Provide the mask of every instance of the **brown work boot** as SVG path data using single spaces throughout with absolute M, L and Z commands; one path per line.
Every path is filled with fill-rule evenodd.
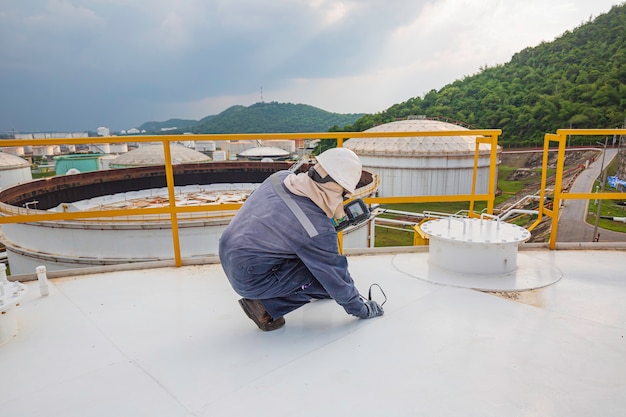
M 240 305 L 248 317 L 263 331 L 270 331 L 275 330 L 285 325 L 285 320 L 283 317 L 273 320 L 269 313 L 265 309 L 261 301 L 243 298 L 238 301 Z

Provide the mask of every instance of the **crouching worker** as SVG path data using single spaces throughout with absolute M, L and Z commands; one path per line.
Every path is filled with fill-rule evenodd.
M 383 315 L 383 308 L 374 301 L 366 301 L 361 298 L 349 273 L 347 259 L 338 253 L 338 242 L 333 220 L 344 217 L 343 197 L 354 193 L 361 176 L 362 166 L 358 156 L 347 148 L 333 148 L 317 156 L 318 163 L 306 173 L 295 174 L 288 171 L 277 172 L 264 181 L 249 197 L 221 236 L 219 244 L 219 254 L 222 266 L 233 288 L 242 298 L 239 303 L 245 313 L 261 330 L 270 331 L 284 326 L 286 314 L 306 304 L 312 299 L 333 299 L 350 314 L 365 319 Z

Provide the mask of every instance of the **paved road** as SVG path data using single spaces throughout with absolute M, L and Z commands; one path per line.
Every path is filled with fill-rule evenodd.
M 585 222 L 588 200 L 566 200 L 560 212 L 557 240 L 557 242 L 593 242 L 594 225 Z M 592 191 L 594 180 L 600 175 L 603 156 L 599 156 L 586 170 L 582 171 L 573 184 L 570 191 L 573 192 L 583 193 Z M 620 233 L 598 228 L 598 232 L 600 236 L 599 242 L 615 242 L 626 241 L 626 233 Z M 604 166 L 606 166 L 614 159 L 617 154 L 617 149 L 610 148 L 606 150 Z

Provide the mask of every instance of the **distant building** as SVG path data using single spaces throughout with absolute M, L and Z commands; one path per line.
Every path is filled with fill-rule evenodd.
M 15 139 L 37 139 L 60 138 L 85 138 L 89 136 L 88 132 L 41 132 L 39 133 L 18 133 L 14 134 Z
M 97 135 L 100 136 L 110 136 L 110 129 L 106 127 L 98 127 L 97 130 Z

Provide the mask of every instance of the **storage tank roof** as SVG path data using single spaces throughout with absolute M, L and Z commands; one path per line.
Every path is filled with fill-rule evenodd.
M 121 155 L 110 161 L 110 166 L 122 166 L 127 167 L 153 165 L 164 165 L 164 152 L 163 145 L 159 144 L 157 145 L 147 145 Z M 211 161 L 210 157 L 202 153 L 181 145 L 171 144 L 170 148 L 173 164 L 196 163 L 202 163 Z
M 30 163 L 24 159 L 14 155 L 2 152 L 0 152 L 0 170 L 5 170 L 18 168 L 29 167 Z
M 352 150 L 358 155 L 395 155 L 399 156 L 414 155 L 426 155 L 475 154 L 475 136 L 415 136 L 413 137 L 353 138 L 346 141 L 344 146 Z M 365 132 L 399 132 L 422 131 L 460 131 L 469 129 L 455 124 L 433 120 L 423 119 L 397 121 L 373 127 Z M 489 152 L 490 144 L 480 144 L 480 152 Z
M 286 157 L 290 155 L 290 153 L 283 149 L 275 147 L 256 147 L 254 148 L 250 148 L 238 154 L 238 156 L 245 157 Z

